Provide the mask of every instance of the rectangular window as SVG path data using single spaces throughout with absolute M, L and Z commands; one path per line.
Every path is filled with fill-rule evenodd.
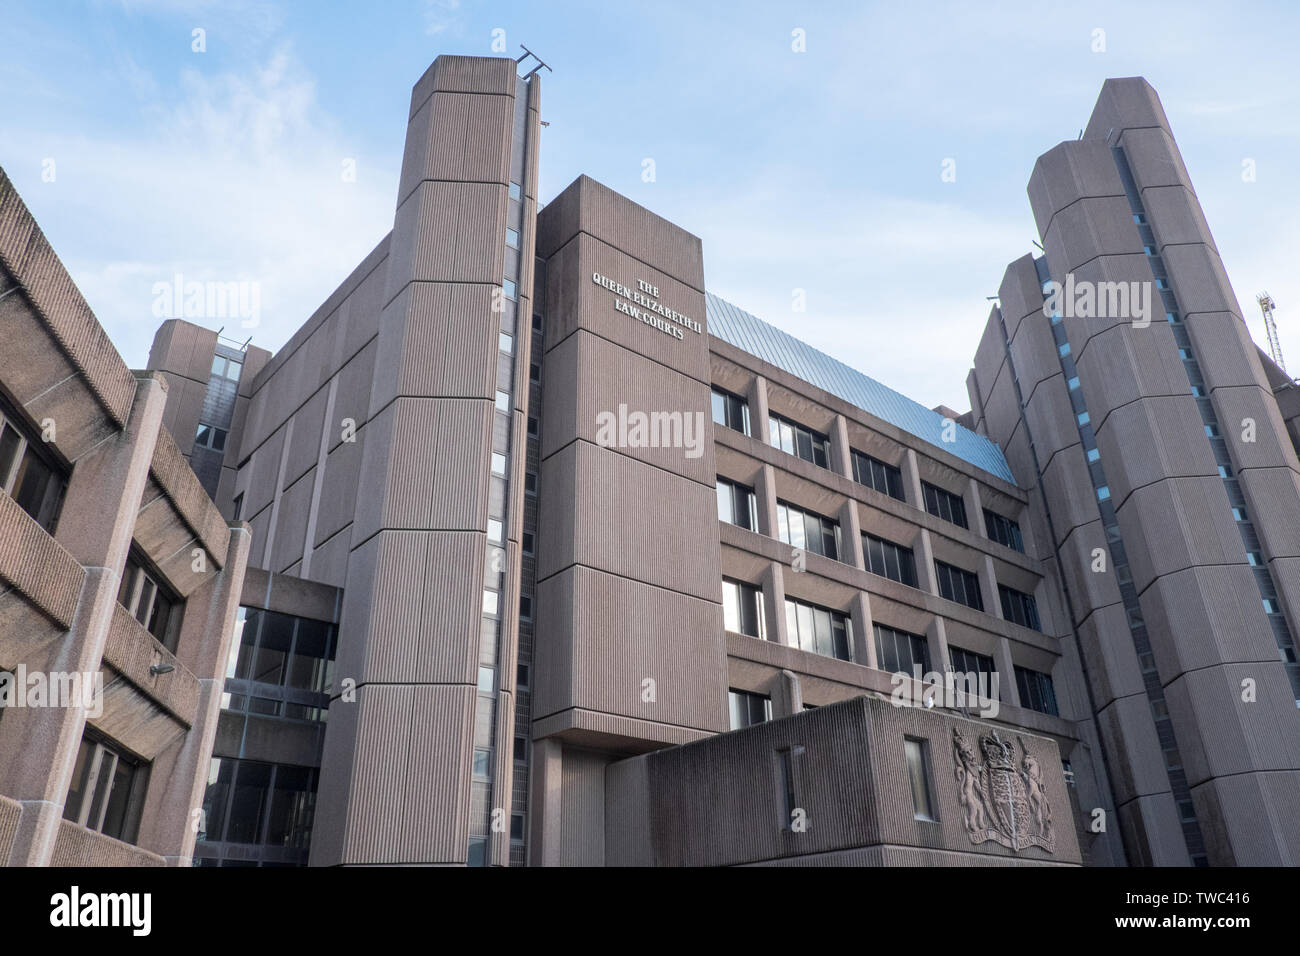
M 145 559 L 133 548 L 128 556 L 121 579 L 118 601 L 152 635 L 170 651 L 175 650 L 179 629 L 179 607 L 181 602 L 162 581 L 161 575 L 148 568 Z
M 987 509 L 983 509 L 987 538 L 1023 554 L 1024 548 L 1021 530 L 1017 522 Z
M 749 412 L 746 400 L 730 392 L 714 387 L 711 396 L 713 422 L 746 435 L 751 435 Z
M 827 436 L 774 414 L 769 416 L 769 439 L 772 446 L 824 468 L 829 467 L 829 441 Z
M 1017 666 L 1014 670 L 1022 706 L 1036 711 L 1054 716 L 1059 716 L 1059 712 L 1052 679 L 1049 674 Z
M 926 512 L 963 528 L 969 528 L 964 501 L 961 496 L 952 493 L 926 482 L 922 482 L 922 490 Z
M 519 248 L 519 233 L 515 230 L 507 227 L 506 234 L 506 245 L 513 248 Z
M 515 282 L 509 279 L 505 279 L 503 282 L 503 290 L 505 297 L 514 300 L 517 298 L 517 287 Z
M 856 450 L 851 450 L 854 478 L 857 482 L 901 501 L 906 501 L 900 469 Z
M 117 746 L 91 732 L 87 732 L 82 741 L 77 756 L 63 814 L 64 819 L 128 843 L 135 843 L 148 775 L 147 766 Z
M 737 730 L 756 725 L 771 720 L 771 702 L 769 697 L 751 692 L 729 689 L 728 693 L 731 730 Z
M 918 666 L 922 674 L 930 672 L 927 639 L 922 636 L 875 624 L 874 628 L 877 657 L 877 668 L 892 673 L 902 672 L 911 675 Z
M 22 426 L 16 417 L 0 413 L 0 489 L 11 496 L 20 507 L 49 533 L 54 532 L 66 485 L 66 481 L 54 458 L 46 453 L 39 438 L 33 438 L 30 430 Z
M 724 578 L 722 584 L 722 599 L 724 614 L 724 626 L 726 630 L 762 639 L 766 638 L 761 588 L 742 582 Z
M 926 741 L 906 736 L 904 740 L 906 758 L 914 808 L 914 819 L 933 823 L 936 819 L 933 806 L 930 778 L 928 746 Z
M 508 188 L 509 198 L 517 201 L 521 199 L 521 189 L 520 184 L 511 181 Z
M 846 661 L 851 660 L 852 624 L 846 615 L 826 608 L 787 598 L 784 606 L 790 643 L 803 650 Z
M 863 539 L 864 554 L 868 571 L 911 587 L 917 587 L 917 581 L 913 550 L 864 532 Z
M 797 763 L 798 759 L 804 752 L 803 746 L 792 746 L 778 751 L 777 755 L 781 792 L 783 796 L 784 812 L 781 828 L 792 831 L 796 813 L 799 809 Z
M 1041 626 L 1034 596 L 999 584 L 998 589 L 1003 615 L 1006 620 L 1037 631 L 1041 631 Z
M 940 561 L 935 560 L 935 568 L 939 591 L 942 597 L 981 611 L 984 609 L 978 578 L 976 574 Z
M 719 476 L 716 485 L 718 516 L 722 521 L 753 531 L 758 530 L 756 503 L 756 498 L 752 488 L 730 481 Z
M 212 425 L 200 423 L 197 429 L 195 441 L 195 445 L 217 451 L 224 451 L 228 434 L 227 430 Z
M 841 551 L 839 525 L 837 521 L 810 511 L 805 511 L 784 501 L 777 501 L 778 538 L 793 547 L 806 550 L 838 561 Z
M 992 694 L 994 676 L 997 671 L 992 657 L 963 649 L 954 645 L 949 645 L 949 654 L 951 669 L 955 674 L 974 675 L 984 685 L 980 692 L 987 693 L 990 698 L 997 696 L 1000 700 L 1000 692 L 996 695 Z

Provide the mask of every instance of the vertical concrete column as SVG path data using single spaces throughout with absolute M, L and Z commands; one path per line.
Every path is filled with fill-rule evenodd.
M 833 420 L 830 435 L 830 460 L 831 470 L 849 479 L 853 479 L 852 462 L 848 437 L 846 420 L 843 415 L 837 414 Z
M 790 644 L 785 613 L 784 566 L 777 562 L 771 562 L 762 575 L 764 609 L 766 617 L 768 640 L 784 645 Z
M 852 654 L 854 662 L 864 666 L 875 668 L 878 666 L 875 647 L 873 619 L 867 592 L 858 591 L 851 604 L 851 617 L 853 629 L 853 647 Z
M 528 866 L 559 866 L 561 861 L 562 823 L 562 744 L 556 738 L 544 738 L 533 742 L 530 775 Z
M 758 516 L 759 532 L 774 539 L 778 538 L 777 505 L 777 494 L 775 484 L 775 473 L 773 467 L 765 464 L 761 468 L 756 483 L 755 491 Z
M 1019 707 L 1021 705 L 1016 682 L 1010 642 L 1007 638 L 1001 637 L 995 647 L 995 661 L 1000 677 L 1000 698 L 1003 703 Z
M 750 411 L 750 421 L 752 436 L 765 443 L 768 443 L 769 425 L 769 411 L 767 394 L 766 381 L 762 376 L 756 376 L 751 383 L 746 396 Z
M 968 518 L 968 524 L 971 531 L 977 535 L 987 536 L 987 530 L 984 526 L 982 500 L 978 482 L 973 478 L 968 478 L 963 493 L 963 498 Z
M 86 674 L 99 670 L 120 582 L 164 410 L 166 390 L 161 374 L 145 373 L 137 379 L 134 399 L 125 430 L 106 440 L 77 462 L 68 485 L 56 538 L 86 569 L 76 616 L 66 637 L 51 648 L 42 662 L 28 662 L 29 670 Z M 12 866 L 47 865 L 51 857 L 76 757 L 84 731 L 85 707 L 13 709 L 5 718 L 4 750 L 0 755 L 0 765 L 7 767 L 4 792 L 22 805 L 22 811 L 8 862 Z
M 857 502 L 849 498 L 841 507 L 838 516 L 841 529 L 842 561 L 858 569 L 866 569 L 863 550 L 862 532 Z
M 788 670 L 783 670 L 768 684 L 768 692 L 772 703 L 773 717 L 775 719 L 800 713 L 803 708 L 801 686 L 798 676 Z
M 929 530 L 921 527 L 913 544 L 918 574 L 918 584 L 921 590 L 932 595 L 938 595 L 937 579 L 935 571 L 932 545 Z
M 917 455 L 913 449 L 907 448 L 900 465 L 909 505 L 925 511 Z
M 191 593 L 186 602 L 176 658 L 198 678 L 200 688 L 194 723 L 187 733 L 154 760 L 137 845 L 163 856 L 172 866 L 190 866 L 197 831 L 194 811 L 202 807 L 209 763 L 218 725 L 227 662 L 230 654 L 243 577 L 251 544 L 251 530 L 247 524 L 232 525 L 230 539 L 222 570 Z
M 1004 617 L 998 592 L 996 573 L 992 557 L 984 553 L 981 557 L 977 570 L 982 598 L 985 605 L 985 611 L 1000 619 Z
M 926 631 L 926 636 L 930 660 L 931 669 L 935 672 L 941 674 L 945 673 L 950 669 L 949 664 L 950 657 L 944 621 L 941 617 L 936 615 L 932 620 Z

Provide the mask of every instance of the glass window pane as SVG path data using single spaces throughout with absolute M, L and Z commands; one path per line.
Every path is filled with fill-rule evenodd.
M 733 522 L 733 516 L 731 502 L 731 486 L 719 480 L 716 486 L 717 512 L 719 520 L 731 523 Z
M 15 480 L 13 498 L 26 513 L 34 519 L 39 520 L 46 493 L 53 477 L 53 471 L 29 447 L 19 467 L 18 475 Z
M 15 430 L 6 424 L 0 434 L 0 490 L 5 490 L 4 485 L 12 469 L 22 439 Z
M 239 761 L 231 805 L 227 836 L 229 842 L 249 844 L 259 842 L 268 800 L 271 772 L 271 765 L 249 761 Z
M 330 649 L 330 625 L 323 622 L 299 618 L 297 633 L 293 653 L 290 659 L 287 686 L 323 693 L 327 659 Z
M 797 608 L 799 643 L 799 647 L 804 650 L 816 652 L 816 632 L 814 622 L 813 608 L 807 605 L 799 604 Z
M 734 582 L 723 581 L 722 594 L 722 599 L 724 614 L 724 626 L 727 631 L 741 632 L 740 607 L 739 589 Z
M 315 797 L 311 768 L 279 765 L 275 769 L 274 789 L 272 795 L 265 844 L 271 846 L 302 848 L 307 847 L 314 810 Z
M 65 805 L 63 818 L 76 822 L 88 787 L 88 777 L 93 760 L 94 745 L 91 741 L 83 738 L 79 748 Z
M 125 760 L 119 759 L 113 774 L 110 793 L 101 832 L 108 836 L 120 839 L 130 835 L 125 832 L 128 825 L 127 814 L 136 768 Z
M 712 418 L 715 423 L 723 426 L 727 426 L 725 410 L 726 401 L 725 397 L 714 390 L 711 395 L 712 411 Z
M 253 656 L 252 666 L 248 678 L 258 682 L 277 685 L 283 683 L 285 666 L 292 641 L 294 618 L 280 613 L 266 612 L 261 631 L 260 643 Z

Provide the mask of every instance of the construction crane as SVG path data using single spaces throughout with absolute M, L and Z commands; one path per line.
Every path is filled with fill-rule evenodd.
M 1275 302 L 1267 292 L 1262 292 L 1257 295 L 1257 301 L 1263 314 L 1270 355 L 1276 365 L 1285 373 L 1287 372 L 1280 346 L 1276 323 L 1273 312 L 1275 308 Z

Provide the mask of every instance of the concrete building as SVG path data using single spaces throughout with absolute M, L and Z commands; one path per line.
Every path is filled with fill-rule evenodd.
M 141 381 L 157 392 L 152 429 L 192 486 L 246 550 L 216 569 L 201 680 L 220 680 L 181 779 L 203 799 L 145 806 L 140 831 L 185 814 L 201 822 L 196 846 L 106 842 L 208 865 L 1092 865 L 1291 862 L 1300 828 L 1284 811 L 1300 770 L 1295 699 L 1287 669 L 1297 572 L 1286 526 L 1237 532 L 1230 508 L 1290 507 L 1296 483 L 1297 390 L 1250 345 L 1188 182 L 1158 179 L 1181 167 L 1154 95 L 1142 80 L 1108 81 L 1088 134 L 1043 156 L 1029 188 L 1048 254 L 1011 264 L 968 381 L 973 410 L 928 409 L 707 292 L 700 239 L 585 176 L 537 210 L 541 82 L 508 59 L 439 57 L 414 87 L 393 230 L 275 355 L 180 321 L 162 326 Z M 1043 311 L 1045 281 L 1120 267 L 1179 284 L 1179 323 L 1101 324 Z M 1254 416 L 1259 444 L 1219 469 L 1191 387 L 1200 381 L 1218 425 Z M 0 370 L 29 435 L 44 407 L 9 382 L 9 361 Z M 22 764 L 40 798 L 59 806 L 68 787 Z M 1207 335 L 1194 381 L 1177 362 Z M 58 531 L 70 526 L 75 468 Z M 151 561 L 169 570 L 177 548 Z

